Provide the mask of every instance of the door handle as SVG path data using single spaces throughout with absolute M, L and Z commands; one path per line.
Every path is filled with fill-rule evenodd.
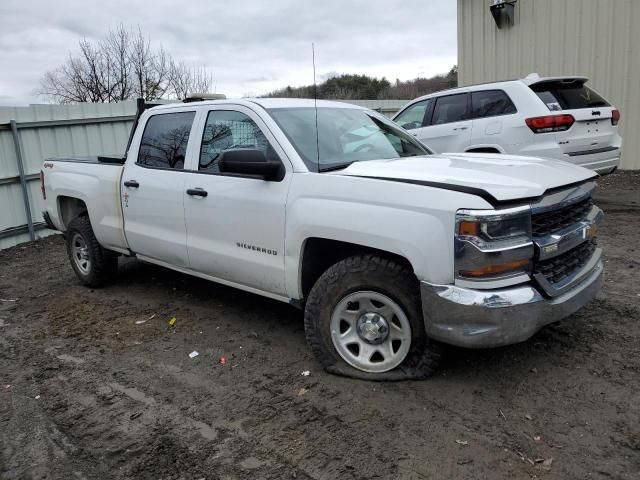
M 208 192 L 200 188 L 196 188 L 194 189 L 187 189 L 186 192 L 188 195 L 192 196 L 207 197 L 208 193 Z
M 139 183 L 135 180 L 129 180 L 124 182 L 124 186 L 126 187 L 133 188 L 137 188 L 139 187 Z
M 459 130 L 465 130 L 469 128 L 465 126 L 463 127 L 456 127 L 452 130 L 456 131 Z

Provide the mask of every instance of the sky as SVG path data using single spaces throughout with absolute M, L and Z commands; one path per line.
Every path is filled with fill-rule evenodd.
M 317 77 L 319 81 L 334 73 L 353 73 L 404 80 L 447 72 L 457 61 L 456 26 L 456 0 L 265 0 L 261 1 L 177 0 L 2 0 L 0 7 L 0 105 L 17 105 L 47 101 L 36 94 L 43 73 L 60 65 L 77 50 L 79 39 L 98 40 L 110 29 L 122 23 L 127 27 L 140 27 L 154 45 L 161 45 L 176 59 L 197 67 L 204 67 L 212 74 L 216 91 L 229 97 L 256 96 L 282 87 L 307 85 L 313 82 L 311 43 L 315 44 Z

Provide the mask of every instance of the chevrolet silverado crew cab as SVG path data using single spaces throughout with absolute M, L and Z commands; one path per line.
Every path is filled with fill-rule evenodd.
M 515 154 L 559 159 L 591 169 L 603 174 L 613 172 L 619 163 L 622 138 L 618 133 L 619 111 L 596 92 L 587 86 L 585 77 L 542 77 L 532 74 L 523 79 L 475 85 L 429 94 L 411 101 L 394 117 L 395 121 L 436 152 L 475 152 Z
M 349 104 L 297 99 L 242 99 L 169 104 L 148 109 L 139 116 L 125 158 L 57 158 L 44 161 L 42 180 L 46 222 L 65 234 L 69 258 L 77 276 L 87 285 L 98 286 L 113 278 L 121 254 L 302 307 L 306 337 L 318 361 L 330 372 L 370 379 L 424 378 L 432 373 L 438 362 L 442 342 L 465 347 L 491 347 L 524 341 L 545 325 L 572 314 L 592 299 L 602 284 L 603 265 L 595 234 L 603 212 L 591 202 L 595 172 L 565 162 L 487 153 L 435 155 L 388 119 L 375 112 Z

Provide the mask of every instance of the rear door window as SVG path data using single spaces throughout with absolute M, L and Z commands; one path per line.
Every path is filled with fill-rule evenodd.
M 469 119 L 470 117 L 468 109 L 468 93 L 464 94 L 460 94 L 444 96 L 436 99 L 436 103 L 435 105 L 431 123 L 433 125 L 443 124 L 461 121 Z
M 516 113 L 516 109 L 513 103 L 507 94 L 501 90 L 490 90 L 486 91 L 482 91 L 472 92 L 472 118 L 482 118 Z
M 394 121 L 402 127 L 408 130 L 422 127 L 425 115 L 432 101 L 430 98 L 416 103 L 404 110 Z
M 185 155 L 192 124 L 195 116 L 195 112 L 179 112 L 153 115 L 147 122 L 144 130 L 138 155 L 137 164 L 149 167 L 180 170 L 184 169 Z
M 588 87 L 581 81 L 565 82 L 567 81 L 552 81 L 550 82 L 543 82 L 532 85 L 530 87 L 551 111 L 601 107 L 611 106 L 608 102 L 597 93 Z

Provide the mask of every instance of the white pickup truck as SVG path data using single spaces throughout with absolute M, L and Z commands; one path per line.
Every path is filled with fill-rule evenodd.
M 594 298 L 602 283 L 603 265 L 594 235 L 603 212 L 592 203 L 595 172 L 560 161 L 484 153 L 434 155 L 402 129 L 378 113 L 348 104 L 314 100 L 248 99 L 205 101 L 157 106 L 140 114 L 125 158 L 47 158 L 42 169 L 42 190 L 46 200 L 45 221 L 65 234 L 70 262 L 81 281 L 90 286 L 104 285 L 114 274 L 121 254 L 303 307 L 306 336 L 317 359 L 329 372 L 369 379 L 425 378 L 431 374 L 439 361 L 441 342 L 466 347 L 491 347 L 524 341 L 545 325 L 572 314 Z

